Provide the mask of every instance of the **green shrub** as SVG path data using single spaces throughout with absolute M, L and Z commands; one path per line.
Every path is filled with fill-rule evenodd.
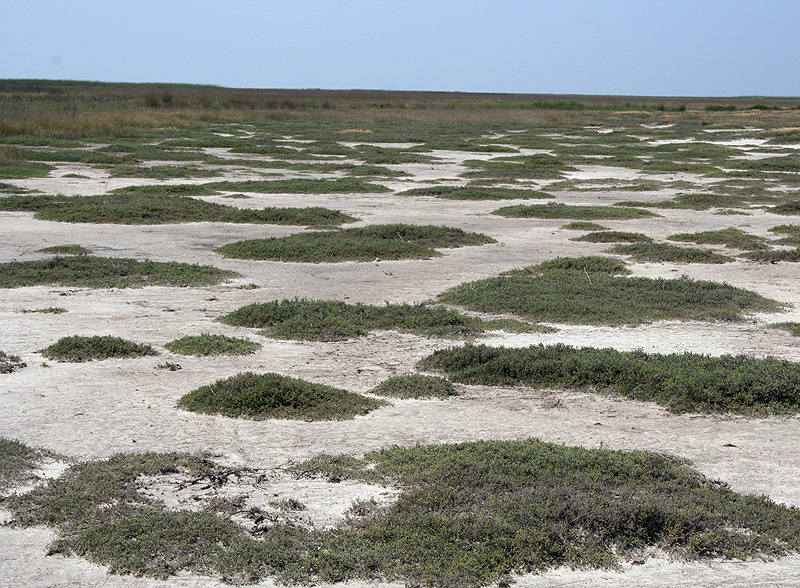
M 31 448 L 18 441 L 0 437 L 0 493 L 3 493 L 14 486 L 29 480 L 34 477 L 33 473 L 45 457 L 52 456 L 47 452 Z
M 387 403 L 343 390 L 273 373 L 259 374 L 244 372 L 197 389 L 183 396 L 178 403 L 178 407 L 189 411 L 210 414 L 219 414 L 223 416 L 256 419 L 342 420 L 365 414 Z
M 163 346 L 171 352 L 186 355 L 202 356 L 223 355 L 246 355 L 251 354 L 260 349 L 261 345 L 245 339 L 204 333 L 197 336 L 186 336 L 168 343 Z
M 631 256 L 636 261 L 647 262 L 696 263 L 718 264 L 732 262 L 734 258 L 702 249 L 677 246 L 665 243 L 633 243 L 616 245 L 607 252 Z
M 574 221 L 569 223 L 562 226 L 562 229 L 572 230 L 591 231 L 605 231 L 609 230 L 608 228 L 596 223 L 589 221 Z
M 625 242 L 629 243 L 652 242 L 651 238 L 641 233 L 605 230 L 603 231 L 591 232 L 571 240 L 581 242 L 606 243 L 616 243 Z
M 383 381 L 370 391 L 374 394 L 402 398 L 445 398 L 459 394 L 451 382 L 441 377 L 418 374 L 411 374 L 402 376 L 395 376 Z
M 626 275 L 632 272 L 621 262 L 612 258 L 600 256 L 587 256 L 583 257 L 560 257 L 543 262 L 539 264 L 507 272 L 502 275 L 515 276 L 537 275 L 548 273 L 552 274 L 558 272 L 599 273 L 611 275 Z
M 45 260 L 35 261 L 0 263 L 0 288 L 7 288 L 42 285 L 52 285 L 100 288 L 116 288 L 154 286 L 196 286 L 216 284 L 238 276 L 237 273 L 212 267 L 174 262 L 163 262 L 141 261 L 124 258 L 107 258 L 86 255 L 82 256 L 58 257 Z
M 195 511 L 172 511 L 138 491 L 140 478 L 180 473 L 194 480 L 223 485 L 228 475 L 249 473 L 216 465 L 206 457 L 177 454 L 117 454 L 108 459 L 72 465 L 61 477 L 24 495 L 11 496 L 4 503 L 20 526 L 48 525 L 58 531 L 51 552 L 83 556 L 115 573 L 161 578 L 184 572 L 217 576 L 237 584 L 257 582 L 270 576 L 289 584 L 353 581 L 401 582 L 438 588 L 474 588 L 508 581 L 513 573 L 539 572 L 558 567 L 613 568 L 654 548 L 683 559 L 773 557 L 800 550 L 800 510 L 776 504 L 765 496 L 743 496 L 689 468 L 685 461 L 649 452 L 568 447 L 531 440 L 395 447 L 369 453 L 362 459 L 324 454 L 293 468 L 297 475 L 360 480 L 402 488 L 402 494 L 393 505 L 374 508 L 331 529 L 310 529 L 279 522 L 262 529 L 257 539 L 227 518 L 236 508 L 218 501 Z
M 246 209 L 209 202 L 186 196 L 177 196 L 166 194 L 141 194 L 137 192 L 132 193 L 118 192 L 109 195 L 64 197 L 20 195 L 0 199 L 0 210 L 35 212 L 35 219 L 81 223 L 145 224 L 199 222 L 258 223 L 315 226 L 337 225 L 358 220 L 343 213 L 320 207 L 298 208 L 280 208 Z
M 91 253 L 90 250 L 80 245 L 74 244 L 72 245 L 59 245 L 47 247 L 39 250 L 39 252 L 59 254 L 60 255 L 87 255 Z
M 72 336 L 63 338 L 39 352 L 47 358 L 63 362 L 83 362 L 113 358 L 131 358 L 143 356 L 154 356 L 159 354 L 149 345 L 139 344 L 112 336 Z
M 400 195 L 409 195 L 434 196 L 438 198 L 458 200 L 496 200 L 513 199 L 552 198 L 552 195 L 540 191 L 510 188 L 466 186 L 435 186 L 424 188 L 415 188 L 401 192 Z
M 785 262 L 800 262 L 800 247 L 788 250 L 756 251 L 750 251 L 744 254 L 743 257 L 755 261 L 772 263 Z
M 722 230 L 675 234 L 667 237 L 670 241 L 688 242 L 692 242 L 700 244 L 723 245 L 727 247 L 748 250 L 759 250 L 768 248 L 765 239 L 735 228 L 730 228 Z
M 794 336 L 800 337 L 800 323 L 796 322 L 783 322 L 767 325 L 771 328 L 789 331 Z
M 775 214 L 788 215 L 800 215 L 800 200 L 789 202 L 783 204 L 774 206 L 768 209 L 768 211 Z
M 669 280 L 605 275 L 599 272 L 588 276 L 579 271 L 557 271 L 536 275 L 517 275 L 479 280 L 462 284 L 443 293 L 437 298 L 441 302 L 465 307 L 470 310 L 489 313 L 508 313 L 534 321 L 574 324 L 633 324 L 664 320 L 739 321 L 749 312 L 775 312 L 781 309 L 781 304 L 750 291 L 715 282 L 684 279 Z
M 559 344 L 550 346 L 539 345 L 522 349 L 470 346 L 437 351 L 420 362 L 418 368 L 430 371 L 440 371 L 456 382 L 483 385 L 552 387 L 557 386 L 588 389 L 657 403 L 674 412 L 719 413 L 731 412 L 753 416 L 773 414 L 795 414 L 800 412 L 800 364 L 774 358 L 758 359 L 742 355 L 714 357 L 691 353 L 675 354 L 650 354 L 640 351 L 622 352 L 612 349 L 578 348 Z
M 501 216 L 517 218 L 564 219 L 591 220 L 628 220 L 660 216 L 652 212 L 642 209 L 605 206 L 580 206 L 555 203 L 538 205 L 517 205 L 504 207 L 496 210 L 491 213 Z
M 423 305 L 391 304 L 376 306 L 361 304 L 352 305 L 336 301 L 299 300 L 295 299 L 248 305 L 219 318 L 221 322 L 232 325 L 264 329 L 263 335 L 276 338 L 324 341 L 334 341 L 363 336 L 374 330 L 393 330 L 438 337 L 468 336 L 481 332 L 480 321 L 451 310 Z
M 269 260 L 320 263 L 331 262 L 412 259 L 426 259 L 440 255 L 434 248 L 447 248 L 494 243 L 494 239 L 478 233 L 469 233 L 456 228 L 428 225 L 388 224 L 329 231 L 306 232 L 277 238 L 245 240 L 228 244 L 216 249 L 222 256 L 243 259 Z

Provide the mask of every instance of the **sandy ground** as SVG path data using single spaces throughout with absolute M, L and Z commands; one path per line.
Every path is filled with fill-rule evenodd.
M 302 343 L 264 339 L 250 330 L 222 325 L 214 318 L 251 302 L 300 297 L 371 303 L 424 301 L 460 283 L 555 257 L 600 254 L 609 246 L 569 241 L 580 233 L 558 229 L 565 221 L 509 219 L 487 214 L 505 203 L 448 201 L 434 198 L 370 195 L 254 195 L 250 200 L 207 199 L 245 206 L 328 206 L 359 217 L 362 224 L 397 222 L 444 224 L 491 235 L 499 244 L 445 251 L 442 257 L 420 261 L 320 264 L 239 261 L 221 258 L 212 248 L 238 239 L 291 234 L 302 228 L 208 223 L 158 226 L 83 225 L 37 221 L 28 213 L 0 213 L 0 261 L 38 259 L 40 247 L 79 243 L 99 255 L 208 264 L 240 272 L 243 277 L 221 286 L 188 289 L 155 287 L 121 290 L 39 287 L 0 290 L 0 350 L 21 356 L 29 367 L 0 378 L 0 434 L 80 460 L 102 458 L 121 451 L 212 451 L 224 463 L 272 471 L 322 452 L 359 454 L 388 445 L 527 438 L 591 447 L 652 450 L 688 458 L 707 476 L 725 481 L 737 491 L 767 495 L 779 502 L 800 507 L 800 417 L 750 419 L 728 416 L 672 415 L 656 405 L 569 391 L 462 386 L 463 395 L 448 401 L 393 400 L 391 406 L 345 422 L 246 421 L 177 411 L 175 401 L 193 388 L 245 370 L 272 371 L 364 393 L 388 376 L 411 373 L 418 359 L 454 343 L 388 332 L 339 343 Z M 513 335 L 493 332 L 483 340 L 489 344 L 521 346 L 542 342 L 663 352 L 770 355 L 800 362 L 800 339 L 764 325 L 780 321 L 800 321 L 797 265 L 738 262 L 722 265 L 637 264 L 631 267 L 636 275 L 711 279 L 750 289 L 788 304 L 786 313 L 755 316 L 741 324 L 664 323 L 622 328 L 556 325 L 557 333 Z M 687 564 L 657 557 L 619 572 L 556 571 L 517 579 L 523 587 L 800 586 L 800 555 L 768 562 L 703 562 Z M 218 579 L 186 576 L 160 581 L 106 575 L 105 569 L 76 558 L 46 556 L 50 530 L 0 528 L 0 586 L 79 588 L 84 586 L 198 588 L 222 585 Z M 660 240 L 672 233 L 738 227 L 759 235 L 788 219 L 757 210 L 746 216 L 663 210 L 659 219 L 602 222 L 612 229 L 640 231 Z M 63 337 L 76 334 L 120 336 L 159 347 L 160 357 L 75 364 L 48 362 L 37 351 Z M 264 345 L 254 356 L 209 359 L 173 355 L 159 346 L 179 337 L 203 332 L 245 336 Z M 386 489 L 341 484 L 280 485 L 277 481 L 264 491 L 320 504 L 319 514 L 329 523 L 355 499 L 381 495 Z M 64 165 L 48 178 L 13 182 L 50 193 L 93 194 L 143 180 L 110 179 L 83 165 Z M 403 166 L 419 182 L 457 177 L 462 160 L 476 155 L 441 151 L 442 165 Z M 603 204 L 632 199 L 630 192 L 560 193 L 561 202 Z M 587 165 L 575 177 L 637 179 L 633 171 Z M 59 315 L 20 312 L 53 306 L 69 310 Z M 673 195 L 667 191 L 636 194 L 636 199 L 666 199 Z M 385 183 L 402 190 L 415 185 L 406 180 Z M 157 368 L 164 362 L 179 363 L 178 372 Z M 347 583 L 354 588 L 399 584 Z M 81 173 L 89 179 L 63 178 L 66 173 Z M 259 289 L 240 289 L 242 284 L 256 284 Z M 692 179 L 671 173 L 666 179 Z

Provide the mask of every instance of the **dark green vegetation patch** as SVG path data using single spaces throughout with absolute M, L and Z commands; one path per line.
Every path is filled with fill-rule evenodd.
M 458 200 L 493 200 L 516 199 L 539 199 L 552 198 L 552 195 L 539 191 L 512 188 L 465 186 L 436 186 L 425 188 L 415 188 L 399 193 L 403 195 L 423 195 L 434 196 L 438 198 Z
M 195 336 L 186 336 L 163 345 L 166 349 L 174 353 L 197 356 L 230 355 L 246 355 L 251 354 L 261 348 L 261 344 L 244 339 L 206 333 Z
M 457 395 L 458 392 L 453 384 L 444 378 L 419 374 L 409 374 L 411 375 L 395 376 L 383 381 L 370 391 L 374 394 L 400 398 L 446 398 Z
M 90 250 L 80 245 L 74 244 L 69 245 L 58 245 L 46 247 L 39 250 L 39 252 L 56 254 L 61 255 L 87 255 L 91 253 Z
M 766 239 L 746 232 L 740 229 L 732 228 L 722 230 L 675 234 L 667 237 L 670 241 L 687 242 L 691 242 L 700 244 L 721 245 L 731 248 L 746 250 L 756 250 L 767 249 Z
M 794 249 L 782 250 L 767 250 L 749 251 L 742 255 L 743 257 L 755 261 L 768 263 L 789 262 L 800 262 L 800 246 Z
M 559 257 L 534 265 L 504 273 L 503 275 L 515 276 L 538 275 L 547 273 L 551 274 L 560 272 L 592 274 L 597 273 L 612 275 L 626 275 L 632 273 L 623 263 L 610 257 L 598 256 L 586 256 L 582 257 Z
M 449 337 L 473 335 L 481 332 L 480 321 L 451 310 L 419 304 L 388 304 L 381 306 L 361 304 L 353 305 L 338 301 L 300 300 L 296 299 L 250 304 L 219 318 L 219 321 L 230 325 L 264 329 L 263 335 L 276 338 L 322 341 L 336 341 L 363 336 L 374 330 L 393 330 L 431 336 Z
M 20 357 L 16 355 L 7 354 L 6 352 L 0 350 L 0 374 L 9 374 L 26 367 L 26 363 L 22 361 Z
M 41 261 L 8 262 L 0 264 L 0 288 L 6 288 L 45 285 L 52 285 L 99 288 L 116 288 L 154 286 L 200 286 L 216 284 L 238 276 L 237 273 L 208 266 L 171 262 L 140 261 L 126 258 L 107 258 L 84 255 L 80 256 L 58 257 Z
M 34 212 L 36 219 L 80 223 L 153 224 L 200 222 L 255 223 L 300 225 L 305 226 L 329 226 L 356 221 L 354 217 L 322 207 L 248 209 L 208 202 L 187 196 L 119 191 L 112 194 L 93 196 L 53 196 L 17 195 L 0 199 L 0 210 Z
M 118 337 L 110 336 L 72 336 L 63 338 L 39 352 L 47 358 L 63 362 L 83 362 L 113 358 L 131 358 L 145 356 L 154 356 L 159 354 L 149 345 L 135 343 Z
M 335 388 L 273 373 L 259 374 L 244 372 L 199 388 L 183 396 L 178 403 L 178 407 L 193 412 L 254 419 L 342 420 L 365 414 L 387 403 Z
M 46 457 L 52 457 L 50 453 L 29 447 L 18 441 L 0 437 L 0 493 L 1 493 L 18 484 L 24 483 L 34 478 L 34 471 Z
M 419 369 L 444 372 L 452 380 L 468 384 L 512 386 L 516 385 L 546 387 L 559 386 L 581 388 L 620 395 L 639 400 L 656 402 L 673 412 L 714 413 L 730 412 L 752 416 L 775 414 L 795 414 L 800 412 L 800 364 L 774 358 L 758 359 L 742 355 L 714 357 L 691 353 L 675 354 L 651 354 L 640 351 L 622 352 L 611 349 L 575 348 L 558 344 L 550 346 L 539 345 L 522 349 L 470 346 L 437 351 L 420 362 Z
M 637 261 L 648 262 L 693 263 L 716 264 L 727 263 L 735 260 L 731 257 L 703 249 L 678 246 L 666 243 L 644 243 L 618 244 L 607 251 L 607 252 L 630 256 Z
M 324 455 L 297 466 L 298 473 L 400 486 L 404 490 L 394 505 L 372 507 L 332 529 L 314 530 L 279 522 L 260 531 L 257 539 L 225 517 L 243 507 L 217 503 L 193 512 L 166 510 L 163 504 L 137 491 L 140 477 L 184 473 L 193 479 L 224 480 L 232 472 L 204 458 L 179 454 L 118 454 L 108 459 L 73 465 L 59 478 L 27 494 L 9 497 L 3 506 L 12 511 L 18 526 L 48 525 L 59 533 L 50 552 L 77 555 L 108 566 L 111 572 L 162 578 L 181 572 L 218 576 L 237 584 L 259 581 L 271 576 L 285 583 L 306 584 L 352 580 L 397 581 L 440 588 L 475 588 L 510 579 L 512 574 L 547 570 L 563 565 L 579 568 L 617 567 L 620 560 L 640 558 L 643 551 L 655 548 L 681 558 L 725 557 L 730 558 L 774 557 L 800 550 L 800 509 L 778 505 L 766 497 L 739 495 L 723 484 L 706 479 L 681 460 L 647 452 L 588 449 L 528 441 L 491 441 L 384 449 L 359 458 Z
M 227 258 L 321 263 L 330 262 L 417 259 L 426 259 L 441 255 L 435 248 L 450 248 L 491 243 L 496 241 L 490 237 L 476 233 L 471 233 L 455 228 L 431 225 L 387 224 L 345 229 L 334 231 L 319 231 L 298 233 L 284 237 L 238 241 L 215 249 Z
M 518 205 L 503 207 L 494 211 L 493 214 L 506 217 L 517 218 L 560 219 L 593 220 L 628 220 L 660 216 L 650 211 L 636 208 L 631 208 L 607 206 L 582 206 L 553 203 L 538 205 Z
M 539 275 L 519 274 L 464 283 L 443 293 L 438 297 L 438 301 L 482 312 L 509 313 L 534 321 L 574 324 L 608 324 L 612 325 L 646 323 L 661 320 L 713 320 L 735 321 L 742 320 L 747 313 L 781 311 L 781 304 L 750 291 L 715 282 L 686 279 L 654 279 L 639 277 L 621 277 L 599 273 L 588 275 L 579 270 L 546 272 Z
M 629 243 L 650 242 L 653 240 L 648 236 L 642 233 L 606 230 L 602 231 L 591 232 L 576 238 L 572 239 L 573 241 L 599 243 Z

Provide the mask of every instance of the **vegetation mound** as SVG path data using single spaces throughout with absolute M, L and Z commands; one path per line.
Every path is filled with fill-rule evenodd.
M 237 273 L 208 266 L 175 262 L 140 261 L 126 258 L 109 258 L 81 255 L 34 261 L 0 263 L 0 288 L 8 288 L 43 285 L 52 285 L 99 288 L 116 288 L 154 286 L 200 286 L 216 284 L 238 276 Z
M 759 312 L 778 312 L 781 308 L 780 304 L 750 291 L 715 282 L 686 279 L 655 279 L 639 277 L 621 277 L 599 273 L 587 275 L 580 271 L 550 271 L 537 275 L 512 275 L 464 283 L 441 294 L 438 298 L 440 302 L 465 307 L 474 311 L 490 313 L 509 313 L 534 321 L 574 324 L 632 324 L 666 320 L 738 321 L 743 319 L 746 313 Z
M 628 220 L 659 216 L 651 211 L 637 208 L 631 208 L 608 206 L 582 206 L 557 203 L 538 205 L 518 205 L 503 207 L 496 210 L 491 214 L 507 217 L 520 218 L 557 219 L 596 220 Z
M 304 232 L 284 237 L 238 241 L 219 247 L 216 251 L 229 258 L 321 263 L 330 262 L 413 259 L 427 259 L 441 254 L 435 248 L 448 248 L 495 243 L 494 239 L 478 233 L 469 233 L 457 228 L 429 225 L 388 224 L 329 231 Z
M 575 272 L 589 274 L 599 273 L 611 275 L 624 275 L 632 273 L 622 262 L 612 258 L 600 256 L 585 256 L 583 257 L 559 257 L 531 266 L 506 272 L 502 275 L 514 276 L 537 275 L 548 273 L 566 272 L 571 273 Z
M 412 374 L 401 376 L 395 376 L 383 381 L 370 391 L 374 394 L 400 398 L 446 398 L 457 395 L 458 392 L 451 382 L 441 377 L 418 374 Z
M 675 234 L 667 237 L 670 241 L 688 242 L 692 242 L 700 244 L 723 245 L 727 247 L 745 250 L 760 250 L 767 249 L 766 239 L 758 236 L 750 234 L 740 229 L 732 228 L 722 230 Z
M 166 349 L 174 353 L 197 356 L 230 355 L 246 355 L 251 354 L 260 349 L 261 345 L 246 339 L 204 333 L 197 336 L 186 336 L 163 345 Z
M 607 231 L 599 231 L 588 233 L 571 240 L 581 242 L 606 243 L 619 243 L 624 242 L 628 243 L 651 242 L 652 240 L 650 237 L 641 233 L 632 232 L 614 231 L 609 230 Z
M 677 246 L 665 243 L 632 243 L 616 245 L 607 251 L 613 253 L 627 255 L 638 261 L 647 262 L 692 263 L 717 264 L 732 262 L 734 258 L 703 249 Z
M 490 200 L 523 199 L 541 199 L 552 198 L 552 195 L 539 191 L 511 188 L 467 186 L 436 186 L 424 188 L 416 188 L 404 191 L 399 194 L 412 196 L 416 195 L 429 196 L 434 196 L 438 198 L 458 200 Z
M 201 200 L 192 197 L 136 191 L 130 192 L 121 191 L 112 194 L 93 196 L 76 196 L 16 195 L 0 199 L 0 210 L 34 212 L 37 219 L 77 223 L 156 224 L 198 222 L 252 223 L 312 226 L 329 226 L 356 221 L 354 217 L 322 207 L 245 209 Z
M 46 247 L 39 250 L 39 252 L 46 253 L 50 253 L 60 255 L 87 255 L 91 253 L 90 250 L 80 245 L 74 244 L 68 245 L 58 245 Z
M 297 473 L 399 486 L 403 492 L 394 504 L 382 507 L 368 502 L 356 504 L 360 514 L 331 529 L 313 529 L 277 522 L 258 531 L 257 539 L 229 518 L 242 507 L 219 499 L 194 511 L 167 510 L 162 503 L 137 491 L 140 478 L 180 472 L 196 480 L 225 480 L 228 475 L 247 471 L 224 468 L 203 457 L 180 454 L 117 454 L 106 460 L 74 464 L 62 476 L 26 494 L 9 497 L 4 503 L 20 526 L 48 525 L 58 530 L 53 552 L 78 555 L 108 566 L 111 572 L 163 578 L 183 572 L 217 575 L 237 584 L 259 581 L 271 576 L 284 583 L 301 584 L 355 580 L 397 581 L 437 588 L 472 588 L 510 581 L 512 574 L 543 571 L 561 566 L 580 568 L 615 568 L 623 560 L 640 559 L 647 550 L 658 549 L 680 558 L 724 557 L 729 558 L 773 557 L 800 550 L 800 510 L 776 504 L 768 498 L 737 494 L 724 484 L 707 479 L 682 460 L 649 452 L 566 447 L 531 440 L 392 447 L 362 457 L 322 455 L 296 466 Z
M 549 346 L 539 345 L 522 349 L 470 346 L 437 351 L 420 362 L 419 367 L 424 370 L 444 372 L 454 381 L 470 384 L 511 386 L 516 385 L 545 387 L 558 386 L 581 388 L 616 394 L 639 400 L 656 402 L 673 412 L 724 413 L 730 412 L 754 416 L 773 414 L 795 414 L 800 412 L 800 364 L 774 358 L 758 359 L 742 355 L 714 357 L 691 353 L 675 354 L 651 354 L 640 351 L 622 352 L 612 349 L 574 348 L 561 344 Z
M 219 318 L 219 321 L 230 325 L 264 329 L 263 335 L 281 339 L 294 339 L 320 341 L 336 341 L 363 336 L 374 330 L 393 330 L 429 336 L 449 337 L 471 335 L 481 331 L 480 321 L 451 310 L 423 305 L 391 304 L 376 306 L 361 304 L 351 305 L 343 302 L 296 299 L 250 304 Z
M 115 336 L 71 336 L 63 338 L 39 352 L 47 358 L 63 362 L 83 362 L 113 358 L 130 358 L 144 356 L 153 356 L 158 354 L 150 345 L 138 344 Z
M 229 417 L 241 417 L 259 420 L 272 419 L 317 420 L 342 420 L 365 414 L 387 404 L 383 401 L 373 399 L 343 390 L 273 373 L 259 374 L 244 372 L 197 389 L 183 396 L 178 403 L 178 407 L 189 411 L 207 414 L 218 414 Z

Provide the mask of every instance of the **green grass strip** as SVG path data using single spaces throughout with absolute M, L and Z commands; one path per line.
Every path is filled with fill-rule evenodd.
M 72 336 L 63 338 L 39 352 L 47 358 L 63 362 L 83 362 L 113 358 L 132 358 L 144 356 L 154 356 L 159 354 L 149 345 L 139 344 L 115 336 Z
M 539 205 L 518 205 L 503 207 L 496 210 L 491 214 L 507 217 L 520 218 L 558 219 L 593 220 L 628 220 L 660 216 L 648 210 L 633 208 L 606 206 L 581 206 L 556 203 Z
M 217 284 L 238 276 L 237 273 L 209 266 L 172 262 L 141 261 L 125 258 L 108 258 L 85 255 L 80 256 L 56 257 L 50 259 L 34 261 L 0 263 L 0 288 L 8 288 L 47 285 L 99 288 L 116 288 L 154 286 L 201 286 Z
M 640 400 L 655 402 L 676 413 L 733 413 L 755 416 L 778 414 L 795 414 L 800 412 L 800 364 L 774 358 L 758 359 L 742 355 L 714 357 L 691 353 L 675 354 L 651 354 L 640 351 L 622 352 L 612 349 L 578 348 L 559 344 L 550 346 L 539 345 L 522 349 L 470 346 L 438 351 L 422 360 L 417 367 L 429 371 L 441 371 L 454 381 L 469 384 L 510 386 L 516 385 L 546 387 L 558 386 L 594 390 Z

